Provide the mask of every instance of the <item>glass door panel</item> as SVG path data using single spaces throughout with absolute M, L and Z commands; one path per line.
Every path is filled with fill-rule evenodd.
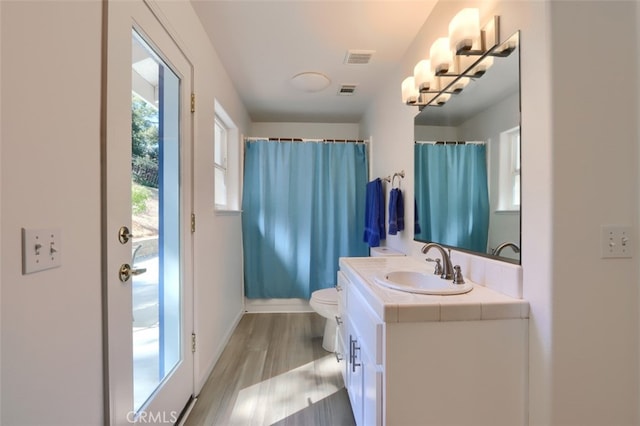
M 132 331 L 133 347 L 133 407 L 136 412 L 141 409 L 181 360 L 181 314 L 180 179 L 180 107 L 180 79 L 141 37 L 134 31 L 132 37 L 132 93 L 131 190 L 133 239 L 131 264 L 135 272 L 132 283 L 133 319 Z

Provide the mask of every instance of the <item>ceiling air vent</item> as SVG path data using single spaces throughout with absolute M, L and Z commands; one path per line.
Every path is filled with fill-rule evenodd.
M 340 88 L 337 95 L 340 95 L 345 96 L 354 95 L 356 89 L 356 85 L 348 84 L 344 84 L 340 86 Z
M 370 62 L 373 55 L 376 52 L 372 50 L 348 50 L 344 62 L 346 64 L 367 64 Z

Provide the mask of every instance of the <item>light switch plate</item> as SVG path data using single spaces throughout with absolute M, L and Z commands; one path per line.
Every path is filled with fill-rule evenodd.
M 27 274 L 61 266 L 61 231 L 59 228 L 39 229 L 30 229 L 22 228 L 22 270 L 23 274 Z
M 601 248 L 602 258 L 631 258 L 634 254 L 634 247 L 635 245 L 633 240 L 632 229 L 630 226 L 620 225 L 603 225 L 601 233 Z

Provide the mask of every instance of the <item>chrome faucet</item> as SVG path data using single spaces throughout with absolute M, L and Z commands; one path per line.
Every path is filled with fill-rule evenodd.
M 426 254 L 432 248 L 438 249 L 442 257 L 442 269 L 441 278 L 449 280 L 453 279 L 453 267 L 449 255 L 442 246 L 436 243 L 428 243 L 421 248 L 422 254 Z
M 510 242 L 503 242 L 492 251 L 492 255 L 499 256 L 502 250 L 507 247 L 511 247 L 514 252 L 516 253 L 520 253 L 520 249 L 518 245 L 514 243 Z

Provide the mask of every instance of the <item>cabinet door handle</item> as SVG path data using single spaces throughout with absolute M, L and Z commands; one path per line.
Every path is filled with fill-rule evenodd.
M 338 363 L 343 360 L 344 360 L 344 358 L 342 354 L 338 352 L 334 352 L 336 359 Z
M 360 351 L 360 346 L 357 346 L 357 339 L 353 339 L 350 335 L 351 351 L 351 356 L 352 372 L 356 372 L 356 367 L 360 367 L 362 364 L 358 362 L 357 361 L 357 356 L 356 351 Z
M 336 315 L 335 317 L 336 321 L 336 322 L 338 325 L 342 325 L 343 323 L 342 319 L 341 318 L 341 317 Z
M 350 341 L 349 350 L 349 364 L 353 364 L 354 360 L 354 349 L 353 351 L 354 344 L 354 340 L 351 334 L 349 337 Z

